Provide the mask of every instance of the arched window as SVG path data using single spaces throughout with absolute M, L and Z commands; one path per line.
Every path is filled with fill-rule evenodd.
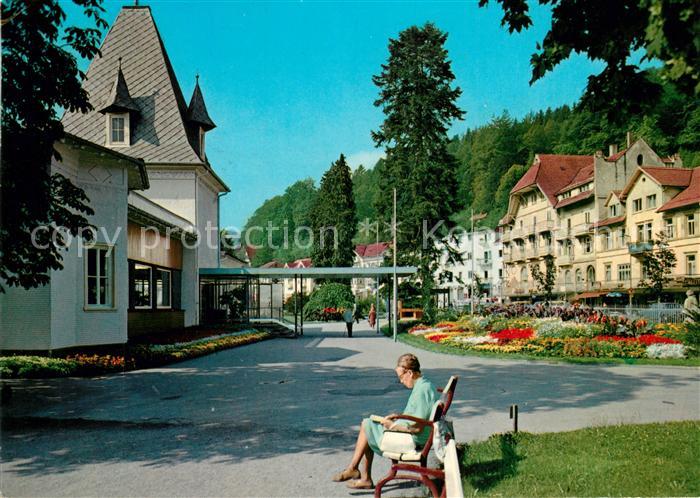
M 523 266 L 521 269 L 521 282 L 527 282 L 528 278 L 528 270 L 526 266 Z
M 588 282 L 592 283 L 596 281 L 595 269 L 592 265 L 587 268 L 587 278 Z
M 570 284 L 571 282 L 571 270 L 566 270 L 564 276 L 565 285 L 566 284 Z
M 577 269 L 575 272 L 575 282 L 578 284 L 583 282 L 583 275 L 581 269 Z

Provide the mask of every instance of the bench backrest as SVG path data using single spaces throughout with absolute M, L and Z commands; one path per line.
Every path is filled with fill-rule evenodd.
M 446 454 L 444 465 L 446 493 L 446 498 L 464 498 L 461 474 L 459 468 L 459 464 L 455 441 L 451 440 L 447 443 Z
M 457 382 L 459 377 L 454 375 L 449 378 L 447 383 L 443 389 L 441 395 L 440 400 L 444 406 L 442 414 L 444 416 L 448 411 L 452 402 L 454 395 L 456 387 Z

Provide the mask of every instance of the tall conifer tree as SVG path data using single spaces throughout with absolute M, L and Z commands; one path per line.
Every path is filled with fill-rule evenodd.
M 312 259 L 314 266 L 320 267 L 329 266 L 350 267 L 353 263 L 354 252 L 353 240 L 356 230 L 357 223 L 351 171 L 342 153 L 338 160 L 332 164 L 328 171 L 323 175 L 317 197 L 312 209 L 311 218 L 313 233 Z
M 454 158 L 448 151 L 447 131 L 452 119 L 462 119 L 463 113 L 455 103 L 461 93 L 459 87 L 453 87 L 454 77 L 444 44 L 448 36 L 429 22 L 422 27 L 413 26 L 401 32 L 398 38 L 389 41 L 389 61 L 382 66 L 382 72 L 372 79 L 380 89 L 380 96 L 374 104 L 383 109 L 386 117 L 379 130 L 372 133 L 376 146 L 385 146 L 386 158 L 380 182 L 385 193 L 378 200 L 378 211 L 387 220 L 391 218 L 392 206 L 391 188 L 397 188 L 397 211 L 398 215 L 397 252 L 400 263 L 417 265 L 422 289 L 424 313 L 428 319 L 432 318 L 433 307 L 431 291 L 434 286 L 434 275 L 441 252 L 434 240 L 428 236 L 435 226 L 445 223 L 432 235 L 446 243 L 446 230 L 450 215 L 455 211 L 456 166 Z

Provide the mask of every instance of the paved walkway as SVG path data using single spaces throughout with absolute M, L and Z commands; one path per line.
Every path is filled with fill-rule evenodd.
M 409 392 L 397 383 L 393 370 L 397 356 L 412 349 L 377 335 L 363 323 L 352 339 L 345 338 L 342 324 L 308 325 L 303 339 L 279 339 L 222 352 L 165 368 L 92 379 L 63 379 L 16 382 L 12 403 L 3 410 L 1 496 L 372 496 L 329 481 L 329 476 L 348 462 L 360 419 L 372 413 L 383 414 L 402 409 Z M 459 441 L 481 440 L 493 433 L 509 430 L 508 405 L 520 404 L 520 430 L 535 432 L 568 430 L 587 426 L 700 418 L 700 370 L 693 368 L 577 365 L 446 356 L 417 350 L 426 374 L 439 385 L 454 373 L 461 375 L 451 412 Z M 418 488 L 394 488 L 388 496 L 421 495 Z M 387 471 L 388 465 L 379 459 L 375 465 L 375 480 Z

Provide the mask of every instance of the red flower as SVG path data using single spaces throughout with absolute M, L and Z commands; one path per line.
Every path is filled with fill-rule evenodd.
M 515 328 L 511 329 L 505 329 L 498 332 L 491 332 L 489 335 L 494 338 L 497 339 L 499 344 L 504 344 L 512 340 L 521 339 L 530 339 L 534 337 L 534 331 L 532 328 L 520 329 Z

